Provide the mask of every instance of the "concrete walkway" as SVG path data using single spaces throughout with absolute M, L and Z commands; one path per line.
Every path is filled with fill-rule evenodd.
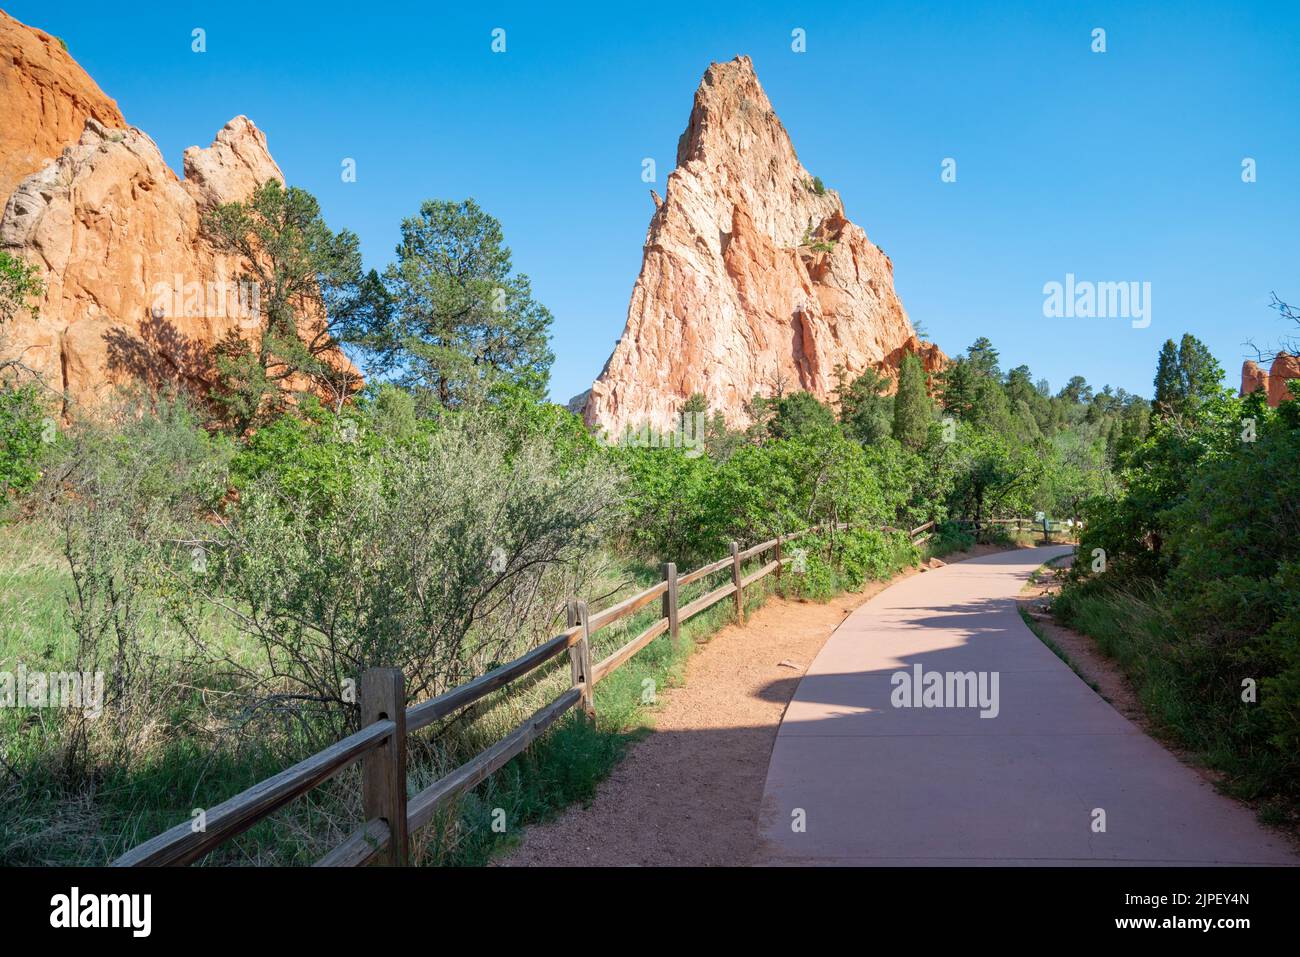
M 874 865 L 1297 864 L 1285 841 L 1256 824 L 1252 812 L 1220 794 L 1107 704 L 1032 634 L 1019 615 L 1015 598 L 1035 568 L 1071 548 L 1054 546 L 992 554 L 911 577 L 892 586 L 853 613 L 831 637 L 804 676 L 782 722 L 769 766 L 759 824 L 764 863 Z M 951 687 L 950 706 L 962 703 L 947 673 L 982 673 L 989 702 L 997 673 L 996 716 L 982 717 L 977 707 L 905 707 L 891 675 L 904 671 L 912 687 L 917 664 L 924 674 L 939 671 Z

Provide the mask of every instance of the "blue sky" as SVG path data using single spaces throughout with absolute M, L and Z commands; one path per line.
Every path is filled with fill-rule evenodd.
M 244 112 L 262 128 L 288 180 L 317 194 L 330 225 L 358 232 L 368 264 L 381 268 L 391 259 L 400 221 L 426 198 L 473 198 L 502 221 L 515 261 L 554 316 L 552 396 L 561 402 L 589 386 L 622 332 L 652 205 L 640 176 L 643 157 L 656 159 L 661 192 L 698 83 L 709 62 L 748 53 L 805 166 L 842 194 L 848 213 L 894 260 L 897 289 L 909 313 L 950 354 L 984 334 L 1001 350 L 1004 369 L 1024 362 L 1058 389 L 1073 373 L 1148 395 L 1160 342 L 1189 330 L 1210 344 L 1235 385 L 1248 338 L 1269 346 L 1291 331 L 1267 307 L 1270 291 L 1300 302 L 1300 64 L 1300 6 L 1297 2 L 729 4 L 572 5 L 560 12 L 535 4 L 266 3 L 171 4 L 148 10 L 98 3 L 0 0 L 9 14 L 59 36 L 133 124 L 150 133 L 174 168 L 187 145 L 207 145 L 227 119 Z M 1086 280 L 1151 282 L 1151 325 L 1137 330 L 1125 319 L 1043 318 L 1043 285 L 1069 273 Z M 506 29 L 506 54 L 491 53 L 491 30 Z M 957 159 L 957 182 L 940 182 L 940 163 Z M 356 159 L 357 183 L 341 182 L 342 159 Z M 206 30 L 207 53 L 191 52 L 191 30 Z M 1257 183 L 1240 179 L 1245 156 L 1257 161 Z M 1095 27 L 1106 29 L 1107 52 L 1090 51 Z M 807 53 L 790 50 L 794 28 L 806 30 Z

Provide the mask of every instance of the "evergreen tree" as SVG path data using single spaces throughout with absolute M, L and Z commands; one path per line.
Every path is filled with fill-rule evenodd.
M 979 337 L 967 350 L 968 359 L 979 374 L 995 379 L 1001 379 L 1001 374 L 999 367 L 999 354 L 987 337 Z
M 1159 355 L 1155 381 L 1155 409 L 1161 415 L 1177 415 L 1194 412 L 1204 401 L 1217 393 L 1224 374 L 1222 368 L 1204 344 L 1189 333 L 1185 333 L 1176 347 L 1172 340 L 1166 340 Z
M 364 341 L 383 320 L 387 306 L 377 274 L 363 272 L 358 238 L 347 229 L 334 234 L 321 217 L 319 203 L 309 192 L 271 180 L 257 188 L 247 202 L 223 204 L 204 217 L 206 235 L 219 250 L 238 255 L 248 267 L 239 279 L 257 290 L 257 335 L 249 337 L 233 331 L 213 348 L 211 356 L 218 380 L 210 398 L 237 434 L 288 409 L 291 403 L 287 390 L 291 382 L 305 380 L 337 410 L 362 384 L 350 364 L 337 362 L 339 343 Z
M 975 408 L 978 375 L 970 362 L 964 357 L 958 356 L 939 375 L 941 403 L 944 410 L 956 418 L 964 420 L 971 418 Z
M 894 398 L 893 436 L 905 445 L 915 450 L 920 449 L 926 444 L 933 407 L 927 391 L 924 370 L 918 357 L 912 353 L 905 353 L 900 366 L 898 388 Z
M 1179 371 L 1178 350 L 1172 339 L 1167 339 L 1159 354 L 1154 384 L 1154 405 L 1156 410 L 1167 413 L 1172 412 L 1182 404 L 1182 386 Z
M 833 430 L 836 424 L 832 411 L 808 392 L 801 391 L 785 395 L 775 401 L 775 413 L 768 426 L 769 435 L 775 439 L 798 438 L 811 438 L 820 433 Z
M 1088 384 L 1083 376 L 1073 376 L 1058 395 L 1071 403 L 1085 403 L 1091 401 L 1093 394 L 1092 388 Z
M 1185 406 L 1189 411 L 1206 399 L 1217 393 L 1224 375 L 1222 368 L 1206 346 L 1194 336 L 1185 333 L 1180 341 L 1178 359 Z
M 529 277 L 513 271 L 510 249 L 506 248 L 500 223 L 470 199 L 459 203 L 430 200 L 423 203 L 417 216 L 403 220 L 397 262 L 389 267 L 384 278 L 395 307 L 391 323 L 375 344 L 379 367 L 396 372 L 402 384 L 444 406 L 455 406 L 473 398 L 491 394 L 496 385 L 519 385 L 540 398 L 545 396 L 553 356 L 547 342 L 552 315 L 533 298 Z
M 840 408 L 840 422 L 846 436 L 866 446 L 876 445 L 892 434 L 894 398 L 887 394 L 888 380 L 873 370 L 865 370 L 851 385 L 846 386 L 841 379 L 841 387 L 837 390 Z

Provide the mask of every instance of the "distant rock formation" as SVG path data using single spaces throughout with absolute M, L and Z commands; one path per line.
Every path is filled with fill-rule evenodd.
M 260 291 L 239 285 L 246 263 L 213 247 L 200 228 L 203 214 L 218 204 L 246 200 L 263 181 L 284 179 L 269 152 L 265 135 L 244 115 L 229 121 L 206 150 L 195 146 L 185 150 L 182 181 L 166 163 L 152 139 L 131 126 L 54 39 L 0 14 L 0 50 L 7 51 L 0 72 L 0 184 L 11 184 L 0 217 L 0 249 L 36 265 L 47 288 L 32 316 L 25 312 L 0 331 L 0 358 L 16 358 L 73 403 L 94 409 L 115 386 L 139 380 L 154 386 L 174 381 L 203 394 L 210 383 L 209 349 L 231 331 L 251 341 L 260 333 Z
M 837 385 L 835 368 L 842 365 L 851 378 L 870 368 L 893 375 L 905 350 L 917 352 L 928 370 L 940 369 L 947 359 L 934 344 L 919 341 L 894 289 L 891 260 L 845 214 L 840 198 L 803 168 L 747 57 L 728 62 L 712 64 L 705 73 L 662 200 L 656 193 L 640 274 L 633 291 L 625 331 L 584 405 L 587 424 L 619 434 L 630 426 L 670 424 L 689 395 L 698 391 L 735 426 L 749 423 L 743 406 L 756 394 L 802 390 L 828 401 Z
M 1246 360 L 1242 366 L 1240 395 L 1245 396 L 1261 389 L 1267 392 L 1269 376 L 1254 360 Z
M 1261 389 L 1267 393 L 1267 403 L 1274 408 L 1284 401 L 1299 398 L 1288 389 L 1288 381 L 1300 378 L 1300 357 L 1281 351 L 1275 357 L 1267 373 L 1255 362 L 1249 359 L 1243 364 L 1240 394 L 1244 396 Z

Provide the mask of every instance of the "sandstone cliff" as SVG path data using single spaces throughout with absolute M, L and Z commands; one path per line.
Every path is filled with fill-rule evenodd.
M 0 142 L 0 204 L 9 197 L 20 181 L 79 139 L 87 119 L 94 119 L 105 126 L 120 128 L 127 126 L 115 102 L 107 97 L 67 52 L 60 40 L 44 32 L 21 24 L 0 10 Z
M 0 358 L 16 358 L 74 404 L 93 410 L 118 385 L 139 381 L 155 386 L 174 381 L 203 394 L 211 381 L 209 349 L 230 332 L 254 340 L 260 331 L 259 291 L 238 281 L 247 264 L 213 248 L 201 229 L 202 216 L 217 204 L 245 200 L 262 181 L 284 179 L 260 130 L 243 115 L 226 124 L 209 148 L 190 147 L 183 156 L 184 180 L 175 174 L 147 134 L 127 125 L 116 108 L 49 36 L 4 16 L 0 21 L 0 49 L 20 52 L 0 63 L 0 114 L 5 117 L 3 148 L 0 152 L 0 183 L 15 182 L 0 215 L 0 248 L 37 266 L 47 287 L 32 315 L 24 313 L 0 331 Z
M 109 130 L 91 118 L 78 142 L 17 187 L 0 217 L 0 248 L 39 266 L 46 285 L 45 295 L 35 301 L 36 315 L 23 314 L 3 331 L 5 354 L 17 356 L 50 387 L 84 407 L 95 407 L 118 385 L 140 380 L 156 386 L 171 380 L 199 389 L 208 380 L 207 350 L 229 332 L 256 332 L 255 302 L 239 295 L 240 260 L 215 251 L 201 234 L 200 215 L 215 202 L 245 199 L 259 180 L 283 177 L 266 150 L 265 138 L 245 117 L 239 117 L 222 130 L 211 149 L 186 151 L 184 182 L 167 166 L 154 142 L 139 129 Z
M 836 387 L 835 366 L 842 365 L 852 377 L 869 368 L 893 372 L 906 348 L 919 352 L 930 370 L 945 362 L 936 346 L 920 342 L 894 290 L 891 260 L 846 215 L 836 192 L 820 189 L 813 175 L 802 166 L 747 57 L 728 62 L 711 64 L 704 76 L 662 200 L 656 195 L 640 275 L 634 287 L 625 332 L 592 389 L 584 411 L 588 424 L 616 433 L 646 423 L 668 425 L 690 393 L 700 392 L 735 425 L 747 424 L 743 405 L 756 394 L 770 395 L 775 389 L 806 390 L 826 401 Z
M 1275 407 L 1282 402 L 1296 398 L 1288 388 L 1288 381 L 1300 378 L 1300 358 L 1282 351 L 1273 359 L 1270 369 L 1266 372 L 1254 361 L 1248 360 L 1243 364 L 1240 394 L 1244 396 L 1261 389 L 1266 392 L 1268 405 Z

